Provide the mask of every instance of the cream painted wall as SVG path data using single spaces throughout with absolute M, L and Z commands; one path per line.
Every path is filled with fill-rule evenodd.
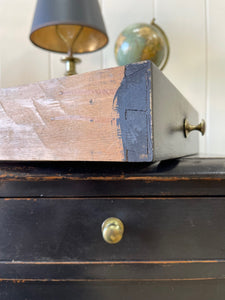
M 93 54 L 79 55 L 83 62 L 77 67 L 78 73 L 116 66 L 113 50 L 115 41 L 118 35 L 127 25 L 137 22 L 144 22 L 149 23 L 154 16 L 157 22 L 166 32 L 170 42 L 171 52 L 168 64 L 163 72 L 193 105 L 199 112 L 201 117 L 206 119 L 207 125 L 207 132 L 206 137 L 201 139 L 200 152 L 208 154 L 225 155 L 225 50 L 225 35 L 224 31 L 225 23 L 225 0 L 191 0 L 187 1 L 181 0 L 99 0 L 101 5 L 110 41 L 106 49 Z M 32 45 L 29 39 L 29 32 L 37 0 L 0 0 L 0 87 L 8 87 L 63 76 L 65 66 L 59 61 L 61 56 L 57 54 L 51 54 Z

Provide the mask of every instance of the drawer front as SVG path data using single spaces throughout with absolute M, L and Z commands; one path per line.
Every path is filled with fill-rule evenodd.
M 59 300 L 63 299 L 68 300 L 75 300 L 73 299 L 85 300 L 89 299 L 94 300 L 104 299 L 105 300 L 125 300 L 123 299 L 136 300 L 138 299 L 143 300 L 149 299 L 162 300 L 198 300 L 202 299 L 207 300 L 224 300 L 225 290 L 225 280 L 208 280 L 202 281 L 197 280 L 193 281 L 180 281 L 150 282 L 143 282 L 139 281 L 131 282 L 76 282 L 78 283 L 70 282 L 0 282 L 0 298 L 6 300 L 22 300 L 26 299 L 33 300 Z
M 196 260 L 225 259 L 225 198 L 172 198 L 168 199 L 22 199 L 0 200 L 0 261 L 112 261 L 154 261 L 177 260 Z M 117 244 L 108 244 L 102 239 L 101 224 L 109 217 L 116 217 L 122 220 L 125 229 L 122 240 Z

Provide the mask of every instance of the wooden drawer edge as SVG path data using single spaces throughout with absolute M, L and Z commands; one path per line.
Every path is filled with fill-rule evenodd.
M 0 281 L 17 280 L 28 281 L 32 280 L 37 281 L 76 281 L 99 280 L 122 281 L 139 280 L 143 281 L 162 280 L 202 280 L 225 279 L 225 260 L 199 261 L 161 261 L 157 262 L 145 261 L 138 262 L 134 261 L 128 262 L 112 262 L 108 261 L 102 262 L 0 262 Z

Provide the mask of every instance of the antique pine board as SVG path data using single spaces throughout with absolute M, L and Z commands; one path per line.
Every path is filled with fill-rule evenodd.
M 140 63 L 50 80 L 12 88 L 0 89 L 0 160 L 43 161 L 47 160 L 62 161 L 131 161 L 135 162 L 160 160 L 193 154 L 198 151 L 198 134 L 192 133 L 188 138 L 184 138 L 183 123 L 185 118 L 197 124 L 198 120 L 198 115 L 192 107 L 162 73 L 149 60 Z

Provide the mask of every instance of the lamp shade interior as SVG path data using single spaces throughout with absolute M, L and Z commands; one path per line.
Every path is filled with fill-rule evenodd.
M 70 51 L 73 53 L 83 53 L 95 51 L 102 48 L 108 43 L 108 39 L 105 27 L 98 2 L 98 0 L 42 0 L 38 0 L 30 36 L 31 41 L 36 45 L 47 50 L 64 53 Z

